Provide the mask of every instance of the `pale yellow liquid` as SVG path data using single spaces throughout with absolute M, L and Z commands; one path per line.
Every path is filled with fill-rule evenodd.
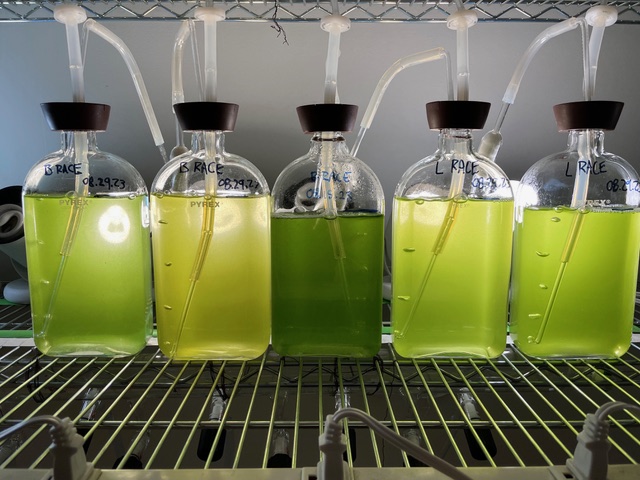
M 261 355 L 269 344 L 271 321 L 271 281 L 269 215 L 269 197 L 228 198 L 216 197 L 206 200 L 200 197 L 165 196 L 151 195 L 151 203 L 158 344 L 164 354 L 177 359 L 251 359 Z M 192 271 L 201 240 L 204 213 L 203 201 L 212 202 L 213 232 L 199 276 L 193 285 Z M 183 326 L 180 330 L 191 285 L 193 291 Z
M 437 200 L 429 201 L 394 198 L 393 250 L 393 277 L 392 322 L 395 348 L 403 357 L 446 356 L 465 356 L 496 357 L 503 352 L 506 342 L 506 334 L 513 212 L 513 201 L 489 201 L 471 200 L 460 202 Z

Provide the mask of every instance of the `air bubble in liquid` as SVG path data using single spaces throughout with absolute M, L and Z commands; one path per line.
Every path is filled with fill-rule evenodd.
M 528 336 L 527 338 L 527 342 L 530 343 L 530 344 L 535 342 L 535 337 L 531 336 Z
M 400 300 L 406 301 L 410 300 L 410 296 L 397 296 L 397 299 Z
M 168 310 L 172 310 L 172 307 L 168 305 L 164 305 L 164 309 Z
M 532 313 L 534 314 L 529 314 L 528 317 L 532 319 L 540 318 L 542 315 L 538 313 Z
M 424 204 L 425 201 L 422 199 L 419 199 L 415 200 L 415 202 L 417 205 L 421 205 Z
M 543 284 L 539 284 L 539 288 L 544 290 L 548 289 L 547 285 Z
M 411 252 L 415 252 L 416 249 L 415 248 L 407 247 L 408 248 L 403 248 L 403 251 L 411 253 Z
M 547 252 L 536 251 L 536 255 L 541 257 L 545 257 L 549 256 L 549 253 Z
M 172 266 L 172 262 L 165 262 L 165 266 L 169 267 Z
M 553 222 L 559 222 L 562 220 L 558 217 L 552 217 L 551 220 Z

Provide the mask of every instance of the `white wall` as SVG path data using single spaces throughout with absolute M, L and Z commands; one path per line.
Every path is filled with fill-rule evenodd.
M 316 23 L 284 23 L 289 45 L 266 23 L 224 23 L 219 26 L 219 100 L 241 104 L 236 132 L 227 135 L 227 150 L 250 159 L 262 170 L 271 186 L 284 166 L 308 150 L 308 138 L 300 130 L 294 107 L 322 101 L 324 68 L 328 36 Z M 71 100 L 64 27 L 54 22 L 39 23 L 7 23 L 0 25 L 0 142 L 0 185 L 21 184 L 30 166 L 59 145 L 58 134 L 49 131 L 38 106 L 41 102 Z M 564 148 L 566 135 L 557 133 L 552 112 L 553 104 L 582 99 L 581 44 L 577 29 L 547 44 L 532 63 L 515 105 L 511 108 L 503 130 L 505 143 L 498 160 L 511 178 L 518 179 L 535 160 Z M 433 63 L 402 72 L 391 85 L 359 154 L 381 178 L 388 203 L 401 174 L 413 163 L 435 150 L 436 133 L 428 131 L 424 103 L 446 98 L 443 64 Z M 358 123 L 380 75 L 400 56 L 440 46 L 455 50 L 455 34 L 443 24 L 374 24 L 354 23 L 350 31 L 342 35 L 342 54 L 339 72 L 339 92 L 343 102 L 360 105 Z M 118 54 L 99 37 L 90 37 L 86 70 L 86 100 L 113 105 L 109 130 L 98 138 L 99 147 L 126 158 L 139 169 L 150 185 L 161 163 L 125 66 Z M 627 159 L 639 169 L 637 127 L 640 123 L 640 95 L 637 91 L 640 59 L 635 46 L 640 44 L 640 26 L 617 25 L 606 30 L 601 56 L 596 99 L 620 100 L 626 103 L 617 131 L 607 134 L 606 148 Z M 471 99 L 490 101 L 493 105 L 485 131 L 495 123 L 500 101 L 518 59 L 535 36 L 550 24 L 538 23 L 482 23 L 470 29 Z M 180 23 L 173 21 L 115 21 L 104 23 L 127 43 L 140 65 L 169 150 L 175 144 L 174 125 L 171 111 L 170 60 L 174 37 Z M 187 100 L 197 100 L 189 57 L 185 65 Z

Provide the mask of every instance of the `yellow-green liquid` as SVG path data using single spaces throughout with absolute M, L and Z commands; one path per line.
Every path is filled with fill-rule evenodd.
M 87 198 L 80 201 L 79 222 L 76 235 L 66 257 L 60 254 L 71 212 L 71 201 L 68 197 L 28 196 L 24 198 L 25 235 L 35 344 L 42 353 L 54 356 L 77 355 L 97 355 L 120 356 L 135 354 L 142 349 L 151 333 L 152 321 L 151 267 L 147 196 L 129 198 Z
M 271 320 L 271 283 L 269 220 L 269 200 L 267 196 L 242 198 L 165 196 L 151 195 L 151 202 L 158 343 L 164 355 L 179 359 L 249 359 L 258 357 L 265 351 L 269 343 Z M 203 222 L 212 222 L 213 232 L 206 252 L 201 249 Z M 198 280 L 192 276 L 199 249 L 204 256 Z M 190 288 L 194 289 L 185 315 L 184 314 Z
M 514 342 L 522 352 L 535 357 L 618 357 L 625 353 L 630 345 L 633 321 L 640 240 L 640 211 L 594 211 L 580 212 L 574 209 L 559 208 L 555 209 L 524 209 L 522 221 L 517 223 L 515 233 L 510 327 Z M 548 310 L 548 319 L 544 328 L 544 317 Z M 568 258 L 564 266 L 561 260 Z
M 496 357 L 503 352 L 506 342 L 506 333 L 513 213 L 513 201 L 489 201 L 417 200 L 395 197 L 394 202 L 393 249 L 392 321 L 394 346 L 400 355 L 411 358 L 430 356 L 467 356 Z

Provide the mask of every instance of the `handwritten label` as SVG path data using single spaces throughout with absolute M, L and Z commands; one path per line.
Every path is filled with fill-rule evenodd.
M 323 181 L 332 181 L 335 183 L 350 183 L 352 171 L 346 171 L 341 174 L 340 172 L 331 171 L 331 172 L 323 170 L 321 173 Z M 315 182 L 317 177 L 317 171 L 312 171 L 310 175 L 311 180 Z
M 505 177 L 498 177 L 496 178 L 489 176 L 490 177 L 474 176 L 471 182 L 471 187 L 479 189 L 486 189 L 505 188 L 510 185 L 509 180 Z
M 75 164 L 59 164 L 55 165 L 47 164 L 44 165 L 45 176 L 49 176 L 55 174 L 65 174 L 82 175 L 81 166 L 80 162 Z
M 125 180 L 113 177 L 98 177 L 88 176 L 90 177 L 85 177 L 82 181 L 83 184 L 92 187 L 105 187 L 110 190 L 115 189 L 123 190 L 126 188 L 126 184 Z
M 218 164 L 214 162 L 210 162 L 194 161 L 190 166 L 190 162 L 181 162 L 179 168 L 179 173 L 186 173 L 191 171 L 195 173 L 213 174 L 222 175 L 224 169 L 224 165 Z
M 603 173 L 607 173 L 606 166 L 606 162 L 604 161 L 597 162 L 597 161 L 592 162 L 589 160 L 579 160 L 577 164 L 577 168 L 579 172 L 594 175 L 598 175 Z M 565 173 L 565 177 L 573 177 L 570 167 L 570 162 L 567 162 Z
M 219 187 L 225 190 L 242 190 L 259 189 L 261 185 L 257 181 L 250 179 L 235 179 L 226 177 L 226 178 L 219 179 L 218 184 Z
M 614 192 L 622 191 L 623 192 L 631 191 L 632 192 L 640 192 L 640 182 L 636 180 L 626 179 L 614 179 L 607 182 L 606 187 L 607 191 Z
M 473 161 L 466 161 L 459 159 L 452 159 L 450 167 L 450 172 L 452 173 L 457 172 L 475 175 L 478 173 L 478 167 L 477 162 Z M 444 171 L 440 165 L 440 161 L 437 161 L 435 167 L 435 172 L 438 176 L 444 174 Z

